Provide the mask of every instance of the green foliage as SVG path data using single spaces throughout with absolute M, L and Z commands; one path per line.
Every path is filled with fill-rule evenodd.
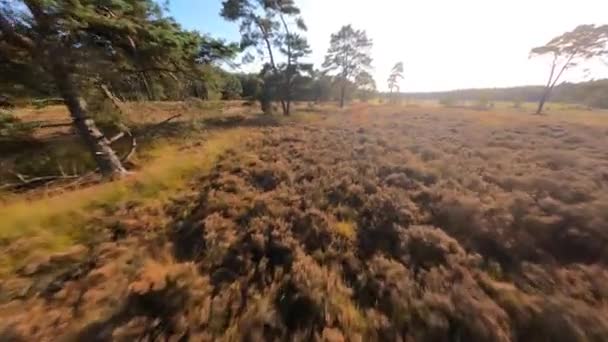
M 89 103 L 88 107 L 89 111 L 89 116 L 94 119 L 96 123 L 103 127 L 114 127 L 118 126 L 122 124 L 127 124 L 125 115 L 115 107 L 110 100 L 106 99 L 99 99 L 98 102 L 93 103 Z
M 371 99 L 375 96 L 377 90 L 375 81 L 370 73 L 366 71 L 362 71 L 355 79 L 355 84 L 357 88 L 357 95 L 361 100 L 365 102 Z
M 449 97 L 459 102 L 470 101 L 476 101 L 481 97 L 485 97 L 492 102 L 512 102 L 515 107 L 520 106 L 525 102 L 537 102 L 541 98 L 544 88 L 541 86 L 524 86 L 520 87 L 483 89 L 467 89 L 444 92 L 426 93 L 408 93 L 407 95 L 416 99 L 442 99 Z M 577 83 L 562 83 L 554 88 L 552 97 L 552 101 L 557 102 L 576 104 L 590 105 L 595 108 L 603 108 L 608 109 L 608 104 L 602 101 L 608 93 L 608 79 Z
M 566 58 L 566 66 L 575 66 L 581 60 L 585 60 L 604 55 L 608 52 L 607 48 L 608 38 L 608 25 L 599 26 L 591 25 L 581 25 L 572 30 L 554 38 L 545 45 L 533 48 L 530 53 L 532 56 L 549 54 L 557 58 Z
M 370 51 L 373 44 L 371 39 L 367 38 L 366 32 L 362 30 L 356 30 L 350 25 L 346 25 L 341 28 L 339 32 L 331 35 L 330 47 L 326 55 L 323 66 L 325 70 L 330 72 L 334 71 L 338 71 L 341 76 L 347 79 L 354 80 L 363 71 L 368 71 L 371 67 L 372 59 L 370 55 Z
M 240 98 L 243 91 L 242 86 L 238 77 L 231 74 L 227 74 L 224 79 L 224 83 L 222 89 L 222 100 L 234 100 Z
M 445 107 L 452 107 L 456 106 L 458 102 L 456 98 L 451 96 L 445 96 L 439 99 L 440 106 L 441 105 Z
M 242 97 L 249 100 L 253 100 L 257 99 L 261 91 L 262 85 L 262 81 L 257 74 L 238 74 L 237 76 L 241 84 L 242 90 Z
M 30 123 L 24 123 L 18 118 L 13 115 L 9 112 L 4 110 L 0 110 L 0 141 L 17 140 L 21 140 L 30 138 L 33 132 L 35 124 Z
M 94 161 L 84 146 L 77 141 L 71 141 L 61 144 L 53 144 L 42 149 L 21 154 L 14 160 L 14 171 L 18 173 L 27 175 L 32 177 L 41 176 L 45 176 L 61 174 L 61 171 L 72 174 L 82 174 L 95 169 L 95 165 Z
M 493 103 L 491 103 L 487 96 L 483 96 L 482 94 L 476 101 L 473 106 L 474 109 L 481 110 L 486 110 L 491 108 L 494 106 Z
M 311 53 L 307 40 L 296 31 L 307 31 L 303 19 L 299 16 L 300 11 L 293 0 L 270 1 L 264 0 L 224 0 L 221 14 L 226 20 L 240 22 L 241 48 L 255 47 L 259 55 L 270 59 L 264 65 L 260 74 L 264 84 L 262 91 L 257 95 L 264 108 L 272 108 L 264 101 L 280 100 L 284 114 L 289 115 L 296 79 L 306 72 L 312 72 L 312 65 L 301 63 L 300 59 Z M 279 53 L 284 57 L 286 61 L 279 61 Z M 252 60 L 253 56 L 249 54 L 247 59 Z
M 319 102 L 328 101 L 332 99 L 332 90 L 334 89 L 333 78 L 322 73 L 317 72 L 312 82 L 311 90 L 312 98 L 315 102 Z
M 126 99 L 139 99 L 143 97 L 151 100 L 178 99 L 187 97 L 193 83 L 200 82 L 205 76 L 199 66 L 229 59 L 239 51 L 237 44 L 229 44 L 221 40 L 183 29 L 174 19 L 166 15 L 157 2 L 152 0 L 111 0 L 102 2 L 89 0 L 59 0 L 47 2 L 15 1 L 3 3 L 0 7 L 0 14 L 6 23 L 0 31 L 13 27 L 19 38 L 10 40 L 11 44 L 0 46 L 0 72 L 5 80 L 10 80 L 9 87 L 0 84 L 0 91 L 21 96 L 58 97 L 58 93 L 49 75 L 53 69 L 53 63 L 60 61 L 70 65 L 71 70 L 77 77 L 80 88 L 95 87 L 98 81 L 110 85 L 115 93 Z M 35 53 L 21 41 L 35 42 L 37 36 L 43 36 L 47 44 L 38 44 L 34 48 L 42 51 Z M 34 25 L 40 18 L 46 26 Z M 42 60 L 35 56 L 49 56 Z M 33 12 L 38 13 L 38 17 L 31 17 Z
M 595 108 L 608 109 L 608 92 L 605 90 L 601 91 L 596 91 L 589 93 L 586 97 L 584 101 L 584 104 L 591 108 Z

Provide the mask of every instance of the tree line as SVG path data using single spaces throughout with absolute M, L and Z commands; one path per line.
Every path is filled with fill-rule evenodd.
M 469 101 L 477 102 L 481 101 L 496 102 L 511 102 L 514 106 L 518 106 L 522 103 L 527 102 L 540 102 L 546 90 L 544 86 L 518 86 L 520 87 L 473 89 L 465 89 L 439 92 L 417 93 L 404 93 L 400 94 L 400 99 L 440 100 L 447 103 L 455 103 Z M 608 79 L 601 79 L 592 81 L 577 83 L 562 83 L 556 86 L 552 89 L 550 98 L 553 102 L 557 102 L 571 104 L 578 104 L 589 108 L 608 109 Z

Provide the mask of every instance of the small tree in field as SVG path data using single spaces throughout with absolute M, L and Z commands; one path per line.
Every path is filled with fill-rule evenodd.
M 404 78 L 403 75 L 404 69 L 403 62 L 399 62 L 395 64 L 395 65 L 392 69 L 387 82 L 388 82 L 388 86 L 391 94 L 396 90 L 398 93 L 400 90 L 399 82 Z
M 372 63 L 371 50 L 373 44 L 372 40 L 368 38 L 366 32 L 362 30 L 356 30 L 350 25 L 342 27 L 339 32 L 331 35 L 330 46 L 326 55 L 323 67 L 329 72 L 335 72 L 341 83 L 340 92 L 340 107 L 344 107 L 346 89 L 349 82 L 356 82 L 358 77 L 364 72 L 369 72 Z
M 567 69 L 577 66 L 581 62 L 597 57 L 604 56 L 608 52 L 606 46 L 608 42 L 608 25 L 597 27 L 593 25 L 581 25 L 571 31 L 554 38 L 546 44 L 532 49 L 529 56 L 535 56 L 550 55 L 552 60 L 549 78 L 540 99 L 536 114 L 541 114 L 544 106 L 556 84 Z
M 371 99 L 375 96 L 377 90 L 376 83 L 371 74 L 366 71 L 362 71 L 355 79 L 355 84 L 358 90 L 358 95 L 359 99 L 365 102 L 369 101 Z

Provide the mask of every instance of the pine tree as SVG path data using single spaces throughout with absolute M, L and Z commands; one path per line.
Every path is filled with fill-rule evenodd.
M 296 31 L 307 31 L 305 23 L 299 15 L 300 11 L 293 0 L 224 0 L 221 15 L 228 20 L 239 22 L 242 39 L 241 48 L 255 47 L 260 55 L 267 54 L 268 61 L 261 71 L 261 76 L 265 83 L 262 100 L 267 101 L 273 98 L 276 93 L 280 101 L 284 115 L 290 115 L 291 105 L 295 78 L 303 72 L 312 72 L 312 64 L 301 63 L 301 59 L 307 56 L 311 53 L 309 46 L 305 38 Z M 278 53 L 285 57 L 285 62 L 281 62 Z M 262 104 L 266 109 L 271 107 Z M 273 82 L 279 84 L 269 84 Z
M 349 82 L 355 82 L 362 72 L 369 72 L 372 63 L 371 50 L 373 44 L 372 40 L 368 38 L 366 32 L 362 30 L 356 30 L 350 25 L 342 27 L 339 32 L 331 35 L 330 46 L 326 55 L 323 66 L 327 72 L 336 72 L 341 82 L 340 93 L 340 107 L 344 107 L 346 91 Z

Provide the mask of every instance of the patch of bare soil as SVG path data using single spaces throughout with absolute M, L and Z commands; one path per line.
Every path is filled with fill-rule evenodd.
M 196 182 L 192 191 L 162 210 L 126 205 L 98 224 L 107 230 L 100 243 L 46 259 L 2 283 L 1 325 L 5 327 L 0 340 L 55 340 L 59 335 L 74 340 L 224 340 L 423 341 L 599 341 L 608 339 L 608 194 L 608 144 L 604 130 L 558 122 L 539 124 L 484 125 L 471 118 L 457 115 L 385 113 L 349 113 L 320 123 L 261 129 L 264 138 L 250 144 L 245 152 L 228 152 L 210 175 Z

